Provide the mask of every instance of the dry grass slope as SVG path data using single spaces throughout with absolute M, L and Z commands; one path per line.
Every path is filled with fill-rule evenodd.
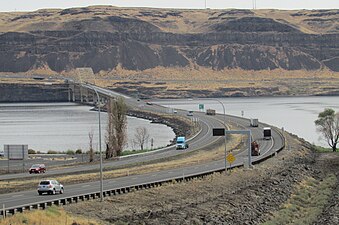
M 85 218 L 80 216 L 73 216 L 66 212 L 63 208 L 52 206 L 45 210 L 29 211 L 22 213 L 16 214 L 15 216 L 11 216 L 4 219 L 0 220 L 0 225 L 21 225 L 25 224 L 34 225 L 62 225 L 60 224 L 69 225 L 99 225 L 102 224 L 92 219 Z
M 296 224 L 311 224 L 315 222 L 317 218 L 322 212 L 324 207 L 332 195 L 332 191 L 337 181 L 337 177 L 333 174 L 329 174 L 324 180 L 320 181 L 315 179 L 311 177 L 306 178 L 296 186 L 295 190 L 288 201 L 273 215 L 271 219 L 263 224 L 264 225 Z

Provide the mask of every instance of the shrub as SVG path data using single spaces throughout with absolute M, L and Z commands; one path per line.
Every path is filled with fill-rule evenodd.
M 46 153 L 49 154 L 58 154 L 58 152 L 53 150 L 50 150 Z
M 82 154 L 82 149 L 77 149 L 75 152 L 75 154 Z
M 76 153 L 72 150 L 67 150 L 66 154 L 69 155 L 74 155 Z
M 28 149 L 28 154 L 36 154 L 36 151 L 32 149 Z

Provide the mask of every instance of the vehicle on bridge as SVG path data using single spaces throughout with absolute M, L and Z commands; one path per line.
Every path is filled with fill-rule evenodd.
M 181 136 L 179 137 L 177 137 L 176 142 L 176 149 L 187 149 L 188 147 L 188 143 L 186 141 L 185 137 Z
M 266 140 L 270 140 L 271 138 L 271 128 L 269 127 L 264 127 L 263 130 L 263 138 Z
M 206 115 L 216 115 L 216 111 L 213 109 L 207 109 L 206 111 Z
M 250 126 L 253 127 L 258 127 L 258 119 L 251 118 L 250 121 Z

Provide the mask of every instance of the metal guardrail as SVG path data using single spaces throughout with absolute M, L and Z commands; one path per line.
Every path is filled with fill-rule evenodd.
M 10 215 L 14 215 L 15 213 L 22 212 L 30 210 L 39 209 L 45 209 L 53 205 L 65 205 L 78 202 L 83 201 L 100 198 L 100 191 L 95 192 L 67 197 L 47 201 L 43 201 L 31 204 L 22 205 L 14 207 L 5 208 L 0 211 L 0 215 L 3 217 Z M 198 178 L 202 178 L 215 173 L 221 173 L 225 171 L 225 168 L 219 168 L 221 169 L 212 170 L 201 173 L 194 174 L 167 179 L 158 181 L 139 184 L 112 189 L 103 191 L 103 197 L 111 196 L 128 193 L 134 191 L 152 188 L 161 186 L 167 183 L 179 182 L 178 183 L 192 180 Z M 281 137 L 283 141 L 283 145 L 279 148 L 273 151 L 269 154 L 264 157 L 257 160 L 253 161 L 253 164 L 257 164 L 265 160 L 274 156 L 279 152 L 285 147 L 285 137 L 280 132 L 277 128 L 274 128 Z M 243 163 L 239 163 L 227 168 L 229 169 L 238 168 L 243 166 Z

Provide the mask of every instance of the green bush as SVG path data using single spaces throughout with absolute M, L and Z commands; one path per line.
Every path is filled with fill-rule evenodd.
M 327 148 L 319 146 L 313 144 L 311 147 L 312 150 L 318 152 L 332 152 L 332 149 L 331 148 Z
M 28 149 L 28 154 L 36 154 L 36 151 L 32 149 Z
M 58 154 L 58 152 L 53 150 L 50 150 L 46 153 L 49 154 Z
M 75 154 L 82 154 L 82 149 L 77 149 L 75 152 Z
M 74 155 L 76 153 L 72 150 L 67 150 L 66 154 L 69 155 Z

